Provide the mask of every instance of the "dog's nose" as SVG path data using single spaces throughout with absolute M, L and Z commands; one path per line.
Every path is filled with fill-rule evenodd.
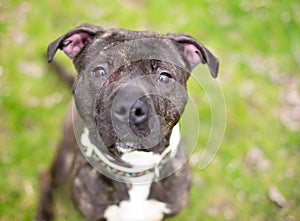
M 148 107 L 146 103 L 140 99 L 134 103 L 130 109 L 130 112 L 129 117 L 131 121 L 132 119 L 132 123 L 137 124 L 145 122 L 146 118 L 147 120 L 148 111 Z
M 141 99 L 139 99 L 134 102 L 133 102 L 129 100 L 119 100 L 118 104 L 116 104 L 114 109 L 113 112 L 114 117 L 120 121 L 124 123 L 140 124 L 146 121 L 147 120 L 148 112 L 148 107 L 146 103 Z

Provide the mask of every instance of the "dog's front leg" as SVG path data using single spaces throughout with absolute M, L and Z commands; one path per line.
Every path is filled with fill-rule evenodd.
M 38 221 L 49 221 L 53 220 L 53 210 L 52 206 L 53 196 L 52 179 L 50 174 L 48 170 L 47 172 L 45 172 L 41 173 L 40 178 L 40 197 L 39 199 L 37 211 L 35 219 Z

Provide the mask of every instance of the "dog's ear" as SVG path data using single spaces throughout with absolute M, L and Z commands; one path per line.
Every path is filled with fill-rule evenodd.
M 48 62 L 52 61 L 57 50 L 59 49 L 63 50 L 66 54 L 66 55 L 72 59 L 87 45 L 92 42 L 92 40 L 96 33 L 103 31 L 103 28 L 99 26 L 96 26 L 88 24 L 82 24 L 63 35 L 56 40 L 49 44 L 47 52 L 47 56 Z
M 170 33 L 166 35 L 171 38 L 171 39 L 176 41 L 176 42 L 181 44 L 184 48 L 184 56 L 188 62 L 191 68 L 193 68 L 201 62 L 203 64 L 207 64 L 209 67 L 210 72 L 213 77 L 216 78 L 218 74 L 219 64 L 219 62 L 217 58 L 205 47 L 202 44 L 192 37 L 186 34 L 176 33 Z

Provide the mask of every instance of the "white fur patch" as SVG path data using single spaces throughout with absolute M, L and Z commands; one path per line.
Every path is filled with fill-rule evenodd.
M 163 219 L 164 213 L 168 213 L 169 211 L 167 208 L 165 203 L 154 200 L 148 200 L 148 198 L 152 181 L 155 175 L 153 174 L 148 174 L 147 181 L 142 184 L 138 184 L 132 183 L 132 187 L 129 191 L 129 200 L 121 202 L 119 206 L 115 205 L 109 206 L 105 212 L 104 217 L 109 221 L 159 221 Z M 160 155 L 152 152 L 132 151 L 134 152 L 124 153 L 121 159 L 132 165 L 137 166 L 155 165 L 160 159 Z
M 171 150 L 171 154 L 170 158 L 175 157 L 175 156 L 177 152 L 178 147 L 180 143 L 181 138 L 180 131 L 179 123 L 178 123 L 173 127 L 172 132 L 170 137 L 169 146 L 168 148 L 172 149 Z
M 160 154 L 156 154 L 152 152 L 136 151 L 131 151 L 133 152 L 124 153 L 121 158 L 122 158 L 123 161 L 135 166 L 143 166 L 154 165 L 160 158 Z
M 163 219 L 164 215 L 170 212 L 165 203 L 154 200 L 147 200 L 149 194 L 151 183 L 141 185 L 137 184 L 133 184 L 132 188 L 129 192 L 130 199 L 127 201 L 122 201 L 119 206 L 115 205 L 109 206 L 106 210 L 104 216 L 108 221 L 159 221 Z

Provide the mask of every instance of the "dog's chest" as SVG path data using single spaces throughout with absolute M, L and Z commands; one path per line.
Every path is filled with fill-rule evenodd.
M 163 216 L 169 211 L 167 208 L 165 203 L 157 201 L 153 199 L 148 199 L 149 194 L 150 190 L 150 185 L 140 185 L 136 186 L 134 185 L 129 192 L 129 200 L 121 201 L 119 205 L 112 205 L 108 207 L 105 211 L 104 216 L 109 221 L 158 221 L 162 220 Z
M 104 216 L 109 221 L 159 221 L 163 219 L 164 215 L 170 212 L 165 203 L 152 199 L 147 198 L 149 197 L 152 182 L 148 182 L 144 183 L 137 183 L 133 182 L 128 192 L 129 198 L 130 199 L 122 201 L 117 205 L 112 205 L 108 207 L 105 211 Z M 142 163 L 148 164 L 146 163 L 150 161 L 155 160 L 155 156 L 149 156 L 151 155 L 137 157 L 129 155 L 125 157 L 127 161 L 135 161 L 134 165 Z M 147 174 L 147 180 L 153 180 L 154 174 Z M 139 163 L 135 160 L 138 159 Z
M 127 181 L 128 185 L 120 192 L 121 188 L 117 188 L 110 194 L 113 194 L 118 203 L 114 200 L 107 204 L 106 205 L 103 213 L 105 218 L 109 221 L 158 221 L 162 220 L 165 214 L 170 214 L 172 211 L 165 202 L 153 199 L 149 199 L 157 190 L 153 185 L 160 181 L 154 181 L 158 176 L 159 178 L 163 170 L 160 166 L 167 155 L 169 159 L 174 158 L 177 153 L 180 140 L 179 126 L 174 126 L 170 139 L 170 145 L 161 153 L 137 151 L 124 152 L 121 158 L 123 161 L 134 167 L 149 167 L 150 164 L 152 173 L 148 170 L 149 173 L 136 177 L 129 177 Z M 89 133 L 88 129 L 85 129 L 81 137 L 81 144 L 86 147 L 86 155 L 90 156 L 93 151 L 101 157 L 100 153 L 96 152 L 97 148 L 91 142 L 89 138 Z M 129 197 L 123 198 L 125 190 L 129 191 L 125 195 Z M 102 198 L 99 202 L 100 204 L 105 202 Z M 164 194 L 160 188 L 159 195 Z M 81 204 L 85 205 L 87 204 L 83 203 Z M 93 175 L 90 176 L 92 179 Z M 103 192 L 101 192 L 102 197 Z

